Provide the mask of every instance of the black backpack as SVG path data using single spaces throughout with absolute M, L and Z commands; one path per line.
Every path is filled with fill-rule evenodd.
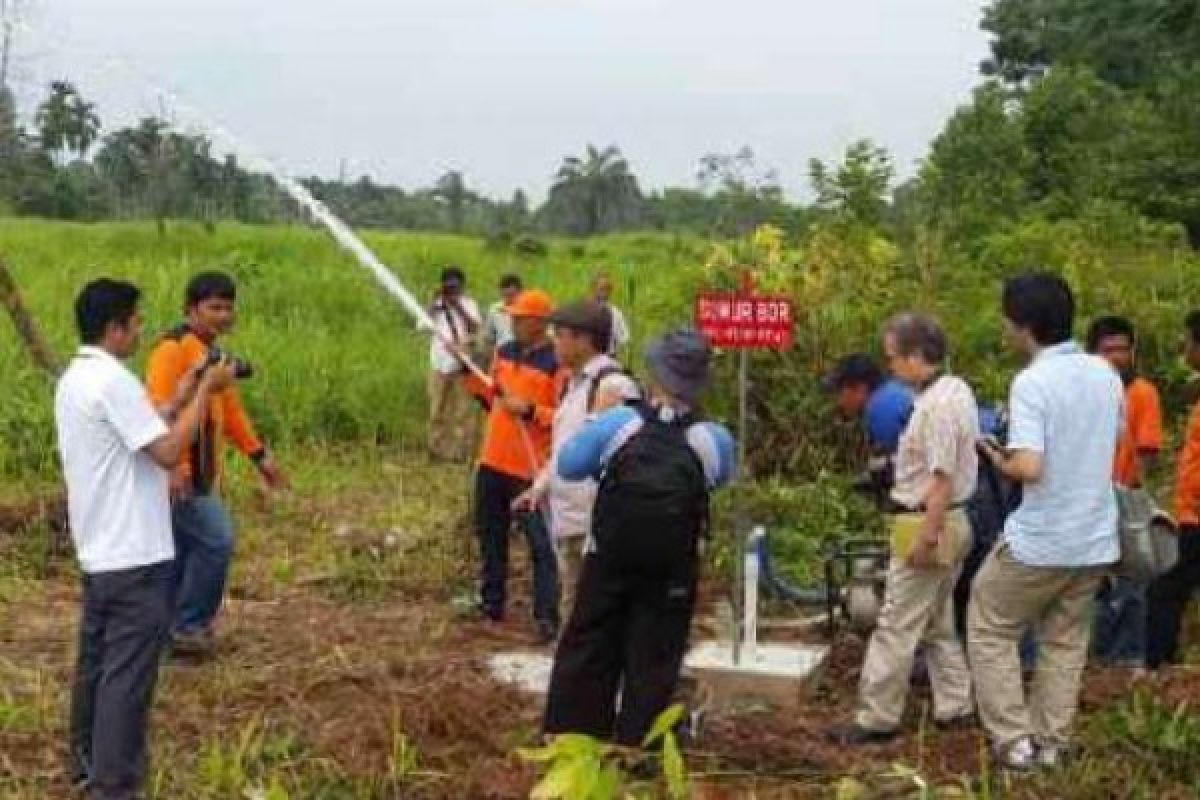
M 965 559 L 963 569 L 953 593 L 954 598 L 956 630 L 965 637 L 967 613 L 972 585 L 976 575 L 1000 538 L 1008 517 L 1020 504 L 1022 496 L 1021 485 L 1003 476 L 986 457 L 980 455 L 978 478 L 976 491 L 967 502 L 965 508 L 972 534 L 972 546 Z
M 697 553 L 699 540 L 708 530 L 709 494 L 703 466 L 687 439 L 687 431 L 696 419 L 686 415 L 670 422 L 663 421 L 656 410 L 644 404 L 635 406 L 643 421 L 643 427 L 614 454 L 601 478 L 593 518 L 593 533 L 598 555 L 630 572 L 656 574 L 677 569 L 689 563 Z

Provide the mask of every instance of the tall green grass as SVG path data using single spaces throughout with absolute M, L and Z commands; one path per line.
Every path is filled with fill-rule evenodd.
M 145 336 L 137 370 L 156 336 L 180 320 L 184 284 L 193 272 L 213 268 L 229 271 L 239 283 L 239 322 L 227 348 L 254 362 L 258 373 L 242 387 L 254 417 L 268 439 L 283 446 L 316 442 L 393 442 L 418 438 L 425 418 L 424 379 L 428 342 L 398 305 L 375 285 L 371 277 L 320 232 L 303 226 L 257 227 L 223 224 L 212 234 L 195 224 L 171 223 L 161 237 L 153 224 L 72 224 L 0 219 L 0 249 L 51 344 L 65 357 L 75 349 L 72 300 L 83 283 L 100 275 L 130 279 L 144 290 Z M 442 235 L 375 233 L 366 240 L 422 300 L 429 297 L 442 267 L 454 262 L 467 270 L 470 291 L 484 307 L 494 299 L 499 276 L 511 270 L 562 299 L 582 296 L 597 269 L 611 270 L 618 284 L 618 301 L 630 311 L 638 337 L 648 332 L 638 308 L 654 299 L 644 291 L 649 284 L 664 281 L 673 263 L 694 262 L 704 250 L 699 243 L 651 236 L 614 237 L 587 243 L 553 242 L 545 256 L 523 256 L 509 249 L 490 248 L 482 240 Z M 32 365 L 9 324 L 0 322 L 0 383 L 8 390 L 0 411 L 0 474 L 25 477 L 53 475 L 52 386 Z
M 752 458 L 764 473 L 780 472 L 793 481 L 813 481 L 837 462 L 837 444 L 829 434 L 829 405 L 816 380 L 842 352 L 875 349 L 883 319 L 900 309 L 919 308 L 939 315 L 951 335 L 951 367 L 970 381 L 987 403 L 1002 400 L 1019 361 L 1003 341 L 998 301 L 1003 277 L 1030 266 L 1049 266 L 1067 275 L 1078 295 L 1080 332 L 1093 315 L 1128 314 L 1139 327 L 1142 366 L 1164 388 L 1169 410 L 1177 417 L 1191 399 L 1188 371 L 1178 359 L 1183 314 L 1200 300 L 1200 261 L 1175 231 L 1102 209 L 1077 220 L 1031 220 L 994 236 L 969 253 L 941 240 L 889 241 L 877 232 L 833 225 L 816 226 L 799 242 L 761 240 L 719 244 L 667 234 L 629 234 L 582 240 L 550 240 L 546 255 L 524 255 L 507 244 L 439 234 L 371 233 L 365 239 L 422 300 L 429 297 L 442 267 L 452 263 L 466 268 L 470 292 L 485 306 L 494 299 L 499 276 L 511 270 L 563 301 L 581 297 L 597 270 L 608 270 L 617 282 L 617 300 L 633 324 L 635 354 L 648 336 L 690 318 L 694 294 L 703 284 L 732 286 L 743 265 L 753 265 L 763 289 L 791 294 L 797 309 L 796 345 L 790 353 L 752 356 Z M 183 288 L 190 274 L 205 268 L 227 269 L 238 281 L 240 322 L 228 348 L 255 362 L 259 372 L 243 388 L 249 405 L 266 438 L 283 447 L 333 442 L 358 446 L 419 440 L 425 417 L 424 378 L 429 340 L 357 264 L 320 231 L 303 226 L 253 227 L 222 223 L 213 234 L 193 223 L 169 223 L 164 236 L 151 224 L 74 224 L 0 219 L 0 248 L 52 344 L 64 355 L 75 348 L 71 301 L 83 282 L 102 274 L 130 278 L 146 291 L 147 351 L 154 337 L 180 320 Z M 8 391 L 0 410 L 0 475 L 52 478 L 55 471 L 49 384 L 28 362 L 9 325 L 0 322 L 0 380 Z M 709 408 L 719 416 L 731 415 L 736 361 L 726 355 L 718 361 L 719 388 Z

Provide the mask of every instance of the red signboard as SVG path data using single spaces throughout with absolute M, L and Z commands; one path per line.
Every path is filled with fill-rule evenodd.
M 697 296 L 695 313 L 697 327 L 714 347 L 730 349 L 766 349 L 783 350 L 789 348 L 793 341 L 793 311 L 791 299 L 783 295 L 763 295 L 750 292 L 705 292 Z

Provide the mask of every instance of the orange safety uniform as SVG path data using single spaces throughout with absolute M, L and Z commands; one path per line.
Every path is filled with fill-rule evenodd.
M 481 466 L 518 479 L 532 481 L 550 454 L 553 419 L 567 376 L 567 371 L 560 367 L 552 344 L 548 341 L 530 350 L 524 350 L 518 342 L 513 341 L 497 349 L 491 367 L 492 388 L 472 374 L 466 378 L 469 391 L 481 400 L 489 411 L 480 460 Z M 530 402 L 533 406 L 531 413 L 519 419 L 496 401 L 499 392 Z
M 1141 469 L 1140 454 L 1148 452 L 1159 452 L 1163 446 L 1163 430 L 1161 404 L 1158 391 L 1152 383 L 1142 378 L 1135 378 L 1126 389 L 1125 428 L 1119 440 L 1114 462 L 1114 481 L 1121 486 L 1138 487 L 1141 483 Z
M 1200 525 L 1200 402 L 1193 408 L 1187 428 L 1186 438 L 1178 461 L 1175 502 L 1178 522 L 1182 525 L 1195 526 Z
M 178 470 L 197 494 L 207 494 L 217 487 L 224 442 L 227 438 L 244 454 L 258 461 L 265 453 L 264 445 L 257 435 L 234 385 L 210 397 L 208 408 L 196 439 L 190 447 L 186 458 L 181 461 Z M 209 345 L 184 325 L 165 334 L 151 351 L 147 366 L 146 386 L 152 402 L 158 407 L 168 405 L 176 395 L 179 384 L 188 371 L 200 364 L 208 357 Z

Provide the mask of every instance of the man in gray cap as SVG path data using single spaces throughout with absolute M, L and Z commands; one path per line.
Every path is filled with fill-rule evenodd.
M 669 704 L 677 683 L 693 612 L 697 581 L 699 541 L 707 529 L 709 492 L 731 480 L 735 464 L 734 441 L 727 428 L 696 418 L 699 400 L 709 381 L 711 354 L 705 339 L 693 330 L 678 330 L 651 343 L 645 360 L 650 374 L 647 402 L 636 406 L 620 406 L 604 412 L 563 445 L 554 459 L 557 475 L 567 481 L 598 480 L 599 488 L 575 604 L 556 653 L 543 728 L 548 734 L 581 733 L 638 747 L 655 719 Z
M 548 512 L 549 526 L 558 560 L 564 606 L 569 610 L 582 564 L 584 541 L 591 528 L 591 518 L 597 487 L 595 480 L 567 482 L 555 474 L 554 464 L 559 450 L 595 415 L 617 405 L 637 400 L 641 396 L 637 385 L 617 360 L 608 355 L 611 337 L 611 317 L 603 306 L 591 301 L 584 301 L 561 307 L 552 316 L 555 347 L 560 365 L 570 370 L 570 377 L 554 417 L 550 460 L 536 478 L 531 489 L 520 496 L 514 504 L 515 511 L 529 513 Z

